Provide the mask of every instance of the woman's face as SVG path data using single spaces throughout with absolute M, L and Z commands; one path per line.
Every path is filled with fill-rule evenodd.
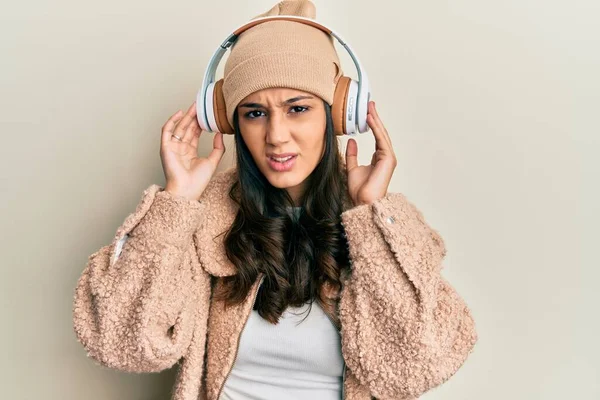
M 286 189 L 296 203 L 304 191 L 304 182 L 321 160 L 325 147 L 326 117 L 323 101 L 320 97 L 304 91 L 285 88 L 268 88 L 253 93 L 242 100 L 237 109 L 240 132 L 243 139 L 260 171 L 274 187 Z

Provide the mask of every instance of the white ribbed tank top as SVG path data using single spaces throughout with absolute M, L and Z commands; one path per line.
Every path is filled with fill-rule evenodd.
M 342 396 L 342 378 L 344 363 L 341 351 L 340 336 L 336 328 L 317 302 L 315 300 L 307 317 L 309 303 L 301 307 L 289 307 L 283 314 L 278 324 L 274 325 L 263 319 L 256 310 L 253 310 L 242 332 L 237 356 L 233 367 L 225 383 L 219 400 L 283 400 L 287 399 L 334 400 L 340 400 Z

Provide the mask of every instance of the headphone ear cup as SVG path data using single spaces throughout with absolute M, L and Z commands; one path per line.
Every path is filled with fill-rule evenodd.
M 348 90 L 350 86 L 351 78 L 342 75 L 338 80 L 334 94 L 334 99 L 331 110 L 335 134 L 339 136 L 346 134 L 346 127 L 345 120 Z
M 234 130 L 229 123 L 227 118 L 227 114 L 226 105 L 222 89 L 224 81 L 223 79 L 219 79 L 215 84 L 213 92 L 213 104 L 214 116 L 218 131 L 224 134 L 234 134 Z

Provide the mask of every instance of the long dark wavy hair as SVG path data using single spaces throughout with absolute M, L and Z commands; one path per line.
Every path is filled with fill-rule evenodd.
M 305 192 L 300 200 L 301 208 L 294 211 L 295 203 L 286 190 L 273 187 L 258 168 L 240 133 L 237 109 L 234 115 L 234 123 L 237 164 L 237 178 L 230 188 L 229 197 L 240 206 L 235 219 L 225 235 L 224 243 L 227 256 L 236 267 L 238 274 L 222 278 L 213 295 L 216 299 L 224 301 L 226 306 L 242 303 L 261 271 L 265 276 L 256 298 L 254 309 L 267 321 L 276 324 L 284 310 L 289 306 L 298 306 L 310 302 L 309 313 L 315 299 L 339 328 L 336 308 L 338 296 L 327 295 L 333 293 L 339 294 L 341 287 L 341 275 L 344 269 L 349 267 L 349 254 L 340 216 L 348 197 L 343 160 L 338 148 L 338 142 L 334 132 L 330 105 L 323 101 L 326 113 L 325 149 L 322 159 L 308 178 Z

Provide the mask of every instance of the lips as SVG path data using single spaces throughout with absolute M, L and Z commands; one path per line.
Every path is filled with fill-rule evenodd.
M 291 153 L 287 153 L 285 154 L 272 154 L 268 156 L 268 163 L 272 170 L 279 172 L 283 172 L 291 170 L 297 158 L 297 154 Z

